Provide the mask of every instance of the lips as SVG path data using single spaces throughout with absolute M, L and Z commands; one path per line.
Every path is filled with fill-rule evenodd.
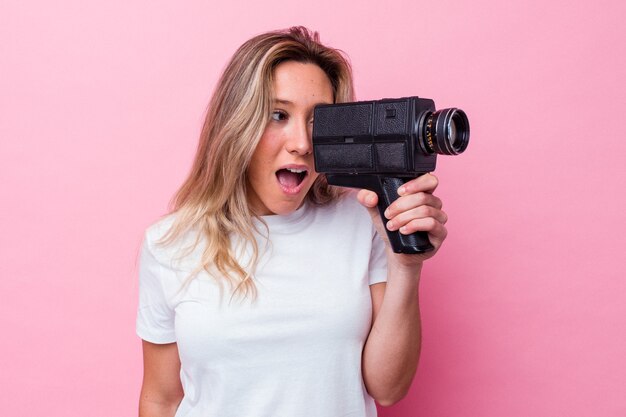
M 308 175 L 308 171 L 306 167 L 300 166 L 295 167 L 287 167 L 279 169 L 276 173 L 277 180 L 283 191 L 289 194 L 293 194 L 298 193 L 301 189 L 302 184 L 304 180 Z

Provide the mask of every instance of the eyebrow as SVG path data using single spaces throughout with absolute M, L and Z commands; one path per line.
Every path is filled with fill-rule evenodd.
M 292 101 L 284 99 L 275 98 L 274 100 L 274 104 L 288 105 L 292 105 L 294 104 Z M 316 104 L 331 104 L 324 101 L 321 101 Z

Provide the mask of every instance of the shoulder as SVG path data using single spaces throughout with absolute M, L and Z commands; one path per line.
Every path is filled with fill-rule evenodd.
M 326 205 L 320 206 L 315 206 L 315 221 L 320 223 L 327 224 L 334 228 L 338 231 L 347 229 L 365 231 L 370 234 L 374 233 L 375 229 L 370 215 L 367 209 L 358 202 L 357 197 L 358 190 L 348 189 L 336 199 Z
M 339 197 L 338 201 L 342 204 L 351 209 L 354 210 L 358 207 L 360 211 L 367 212 L 367 209 L 360 204 L 357 199 L 358 190 L 350 188 L 344 193 Z
M 176 269 L 186 269 L 186 264 L 190 261 L 196 264 L 192 259 L 197 253 L 198 247 L 198 233 L 192 230 L 183 233 L 175 239 L 171 239 L 170 235 L 177 225 L 176 222 L 177 218 L 176 213 L 172 213 L 165 216 L 155 222 L 146 229 L 144 237 L 144 250 L 148 251 L 157 262 L 166 267 Z
M 346 216 L 355 220 L 371 223 L 371 218 L 366 208 L 359 203 L 357 196 L 358 191 L 354 189 L 348 189 L 336 199 L 328 205 L 328 209 L 339 215 Z
M 156 254 L 157 252 L 161 252 L 162 242 L 166 237 L 175 222 L 175 214 L 168 214 L 150 225 L 145 231 L 144 238 L 144 245 L 152 254 Z

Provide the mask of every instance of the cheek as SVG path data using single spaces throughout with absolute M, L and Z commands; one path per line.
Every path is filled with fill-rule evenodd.
M 266 167 L 270 165 L 272 156 L 271 144 L 271 140 L 264 135 L 261 139 L 256 148 L 251 159 L 249 169 L 250 172 L 261 173 Z
M 270 174 L 270 170 L 269 165 L 264 158 L 260 157 L 252 160 L 248 170 L 249 181 L 253 184 L 257 186 L 266 182 L 268 177 Z
M 271 162 L 273 160 L 279 155 L 282 148 L 281 143 L 281 136 L 275 133 L 267 132 L 261 137 L 254 154 L 253 159 L 257 158 L 256 159 L 261 162 L 269 165 Z

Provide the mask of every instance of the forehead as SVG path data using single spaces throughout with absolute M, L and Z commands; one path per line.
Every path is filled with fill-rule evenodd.
M 278 65 L 274 70 L 273 85 L 275 99 L 295 102 L 306 99 L 315 99 L 319 102 L 325 102 L 332 103 L 333 97 L 333 92 L 331 83 L 328 77 L 322 69 L 315 64 L 292 61 L 287 61 Z

